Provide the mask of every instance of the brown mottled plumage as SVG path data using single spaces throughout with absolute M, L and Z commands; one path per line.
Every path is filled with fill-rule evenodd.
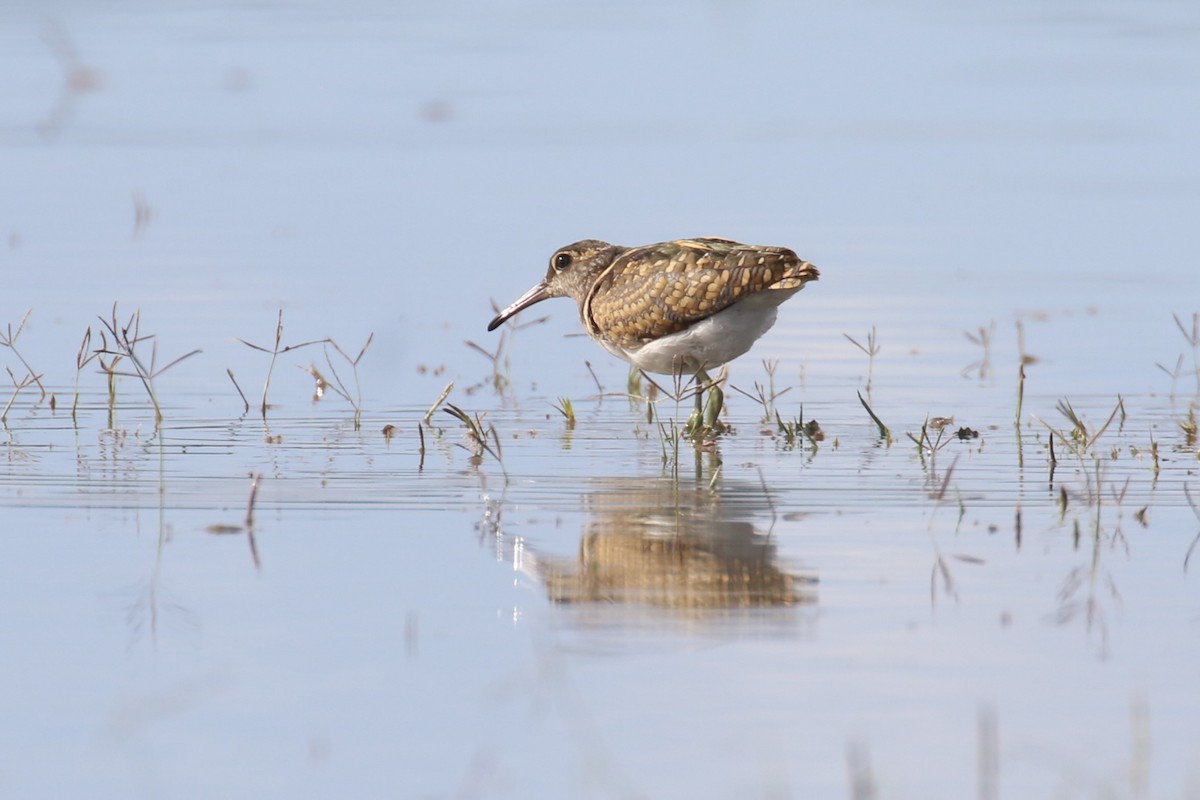
M 621 347 L 636 347 L 650 340 L 681 331 L 757 292 L 796 289 L 817 276 L 816 269 L 786 248 L 746 246 L 729 240 L 711 238 L 672 241 L 627 250 L 601 273 L 586 296 L 584 321 L 593 335 L 604 335 Z
M 551 259 L 545 278 L 492 320 L 487 329 L 493 330 L 519 311 L 549 297 L 568 296 L 577 302 L 586 332 L 607 350 L 653 373 L 699 372 L 739 356 L 775 322 L 775 307 L 820 275 L 815 267 L 787 248 L 746 245 L 720 238 L 697 238 L 628 248 L 596 240 L 584 240 L 559 249 Z

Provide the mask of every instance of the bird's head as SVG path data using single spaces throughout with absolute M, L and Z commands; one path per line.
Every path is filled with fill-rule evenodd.
M 561 248 L 554 253 L 550 259 L 545 278 L 534 286 L 496 316 L 488 325 L 488 331 L 494 330 L 520 311 L 546 299 L 557 297 L 570 297 L 581 304 L 598 277 L 627 248 L 597 240 L 582 240 Z

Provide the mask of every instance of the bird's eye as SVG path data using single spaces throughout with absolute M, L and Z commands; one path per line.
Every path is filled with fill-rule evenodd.
M 569 253 L 561 252 L 556 254 L 552 262 L 555 270 L 560 272 L 566 269 L 572 262 L 572 257 Z

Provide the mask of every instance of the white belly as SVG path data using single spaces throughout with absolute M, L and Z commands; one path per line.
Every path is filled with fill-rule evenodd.
M 792 295 L 795 291 L 774 291 L 754 295 L 684 330 L 647 343 L 635 349 L 625 349 L 602 341 L 606 349 L 647 372 L 662 374 L 691 374 L 698 370 L 719 367 L 746 353 L 758 339 L 770 329 L 777 319 L 777 305 Z

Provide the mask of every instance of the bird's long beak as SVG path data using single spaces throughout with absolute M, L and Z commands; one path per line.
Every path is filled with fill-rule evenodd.
M 549 298 L 546 283 L 543 281 L 534 286 L 496 316 L 489 324 L 487 330 L 493 331 L 517 313 L 530 306 Z

